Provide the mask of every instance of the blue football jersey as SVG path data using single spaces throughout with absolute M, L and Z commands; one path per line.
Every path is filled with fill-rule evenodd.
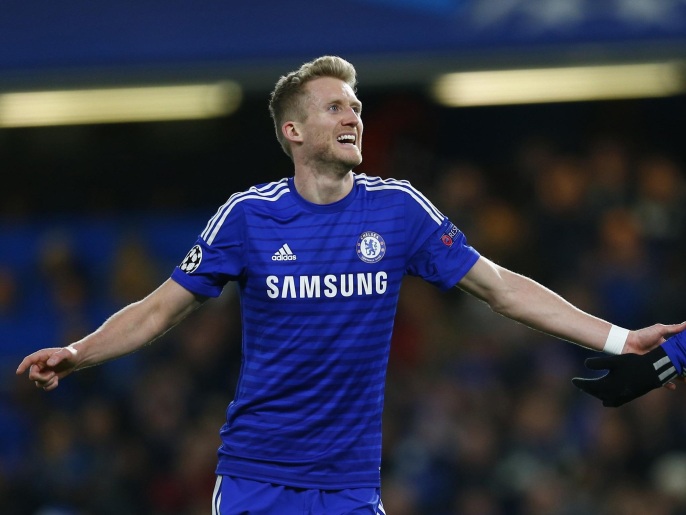
M 240 290 L 242 329 L 242 365 L 235 398 L 228 407 L 226 423 L 222 426 L 217 473 L 303 488 L 338 489 L 380 485 L 381 427 L 386 369 L 401 280 L 405 274 L 416 275 L 445 290 L 454 286 L 480 257 L 467 243 L 463 234 L 420 193 L 406 181 L 376 178 L 356 173 L 352 191 L 340 201 L 325 205 L 310 204 L 297 193 L 292 177 L 234 194 L 213 216 L 184 260 L 172 273 L 172 278 L 190 291 L 207 296 L 218 296 L 228 281 L 237 281 Z

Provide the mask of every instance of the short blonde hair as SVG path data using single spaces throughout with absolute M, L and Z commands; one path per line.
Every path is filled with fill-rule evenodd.
M 289 73 L 278 80 L 270 96 L 269 111 L 274 123 L 277 138 L 284 152 L 292 158 L 292 154 L 289 143 L 282 132 L 281 126 L 288 118 L 302 121 L 307 117 L 302 100 L 304 96 L 304 87 L 309 81 L 322 77 L 330 77 L 339 79 L 346 83 L 355 91 L 357 84 L 356 71 L 353 65 L 344 59 L 337 56 L 323 56 L 303 64 L 299 69 Z

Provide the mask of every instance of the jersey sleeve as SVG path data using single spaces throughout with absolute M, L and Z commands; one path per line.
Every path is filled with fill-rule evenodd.
M 221 207 L 218 214 L 209 221 L 205 229 L 199 236 L 195 243 L 181 263 L 173 270 L 171 277 L 174 281 L 190 291 L 197 294 L 210 297 L 218 297 L 228 281 L 238 279 L 245 270 L 244 217 L 241 208 L 235 208 L 219 223 L 215 220 L 222 212 Z
M 407 274 L 420 277 L 443 290 L 447 290 L 455 286 L 477 261 L 480 255 L 474 248 L 468 245 L 465 235 L 446 217 L 439 212 L 430 202 L 422 198 L 422 203 L 412 199 L 408 200 L 407 207 L 411 223 L 407 224 L 407 240 L 410 244 L 408 265 L 406 269 Z
M 669 337 L 666 342 L 662 344 L 662 346 L 669 358 L 674 365 L 678 374 L 683 376 L 686 369 L 686 330 Z

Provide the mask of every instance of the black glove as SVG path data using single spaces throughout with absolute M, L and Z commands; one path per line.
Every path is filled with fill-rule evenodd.
M 662 346 L 658 347 L 643 355 L 633 354 L 625 354 L 588 358 L 585 362 L 586 367 L 592 370 L 608 370 L 607 374 L 598 378 L 581 378 L 577 377 L 572 379 L 573 384 L 585 392 L 603 401 L 603 406 L 610 407 L 618 407 L 659 387 L 663 386 L 677 375 L 677 371 Z

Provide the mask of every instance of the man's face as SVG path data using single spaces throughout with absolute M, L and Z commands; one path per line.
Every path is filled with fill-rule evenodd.
M 322 77 L 311 81 L 305 85 L 306 93 L 304 103 L 306 119 L 299 124 L 303 135 L 303 158 L 309 164 L 335 164 L 348 171 L 362 162 L 361 146 L 363 126 L 360 115 L 362 106 L 351 87 L 346 83 L 338 79 L 327 77 Z

